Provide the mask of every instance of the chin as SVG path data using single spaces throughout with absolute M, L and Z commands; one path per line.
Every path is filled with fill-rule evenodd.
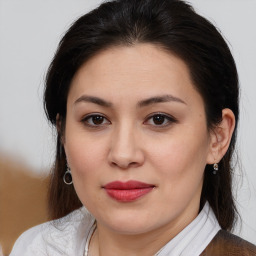
M 130 235 L 137 235 L 149 232 L 154 229 L 157 228 L 157 223 L 152 223 L 152 218 L 146 217 L 145 218 L 146 215 L 142 213 L 126 212 L 125 214 L 117 213 L 116 213 L 112 215 L 104 215 L 104 218 L 102 219 L 99 218 L 98 221 L 99 222 L 106 227 L 114 232 L 121 234 Z M 155 219 L 154 217 L 153 220 Z
M 138 235 L 146 233 L 151 231 L 153 229 L 146 223 L 139 223 L 135 222 L 131 223 L 124 223 L 126 222 L 119 223 L 119 221 L 117 226 L 117 223 L 113 223 L 111 226 L 112 223 L 108 223 L 108 228 L 109 228 L 114 232 L 119 234 L 128 235 Z

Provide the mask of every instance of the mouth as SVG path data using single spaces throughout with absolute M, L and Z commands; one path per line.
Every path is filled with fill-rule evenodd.
M 116 181 L 109 183 L 104 186 L 103 187 L 108 195 L 113 199 L 122 202 L 131 202 L 136 200 L 144 196 L 150 192 L 155 188 L 155 185 L 132 180 L 126 182 Z

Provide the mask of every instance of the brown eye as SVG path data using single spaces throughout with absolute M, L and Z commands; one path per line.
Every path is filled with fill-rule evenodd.
M 176 119 L 170 115 L 165 114 L 161 113 L 155 113 L 157 114 L 152 114 L 152 115 L 148 117 L 145 123 L 145 124 L 157 127 L 158 125 L 161 129 L 161 127 L 166 127 L 174 123 L 176 123 L 178 122 L 177 119 Z
M 153 121 L 155 125 L 162 125 L 165 121 L 166 120 L 165 116 L 161 115 L 156 115 L 154 116 L 153 117 Z
M 85 117 L 82 121 L 85 125 L 93 127 L 96 127 L 110 124 L 110 123 L 104 116 L 100 115 L 99 115 L 93 114 L 95 115 L 90 115 Z
M 104 117 L 100 116 L 93 116 L 92 119 L 93 124 L 98 125 L 102 124 L 104 121 Z

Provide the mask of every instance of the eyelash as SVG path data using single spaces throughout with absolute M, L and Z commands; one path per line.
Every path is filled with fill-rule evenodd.
M 91 114 L 84 117 L 81 121 L 84 124 L 89 127 L 94 128 L 100 128 L 106 125 L 112 124 L 111 123 L 104 115 L 95 113 L 96 114 Z M 157 128 L 164 128 L 169 126 L 173 123 L 177 123 L 178 121 L 177 119 L 172 116 L 168 114 L 158 112 L 152 114 L 147 117 L 146 118 L 146 122 L 147 122 L 157 116 L 161 118 L 164 118 L 164 124 L 158 124 L 160 125 L 154 124 L 150 124 L 153 126 Z M 95 124 L 89 123 L 90 118 L 93 123 L 92 118 L 103 118 L 103 122 L 107 120 L 107 124 Z M 145 124 L 145 122 L 142 123 Z
M 106 124 L 101 124 L 99 125 L 95 124 L 91 124 L 87 121 L 95 117 L 97 117 L 104 118 L 104 122 L 106 120 L 108 120 L 104 115 L 95 113 L 96 114 L 90 114 L 86 116 L 81 120 L 83 124 L 84 124 L 89 127 L 94 128 L 100 128 Z M 107 122 L 110 124 L 110 121 Z
M 177 123 L 178 121 L 177 119 L 172 116 L 171 115 L 159 112 L 155 112 L 157 113 L 150 114 L 146 119 L 146 121 L 147 121 L 155 117 L 157 117 L 157 116 L 165 119 L 165 124 L 161 124 L 159 125 L 155 124 L 151 124 L 155 127 L 158 128 L 164 128 L 169 126 L 174 123 Z

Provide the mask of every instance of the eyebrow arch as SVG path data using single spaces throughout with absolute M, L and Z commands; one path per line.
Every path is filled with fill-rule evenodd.
M 108 107 L 108 108 L 112 106 L 112 103 L 109 102 L 97 97 L 93 96 L 82 95 L 82 96 L 77 99 L 74 103 L 75 104 L 77 104 L 81 102 L 87 102 L 96 104 L 104 107 Z
M 146 99 L 139 102 L 138 103 L 137 105 L 140 107 L 144 107 L 149 105 L 157 103 L 172 102 L 172 101 L 182 103 L 187 105 L 184 101 L 179 98 L 176 97 L 172 95 L 167 94 L 169 95 L 167 95 L 157 96 Z

